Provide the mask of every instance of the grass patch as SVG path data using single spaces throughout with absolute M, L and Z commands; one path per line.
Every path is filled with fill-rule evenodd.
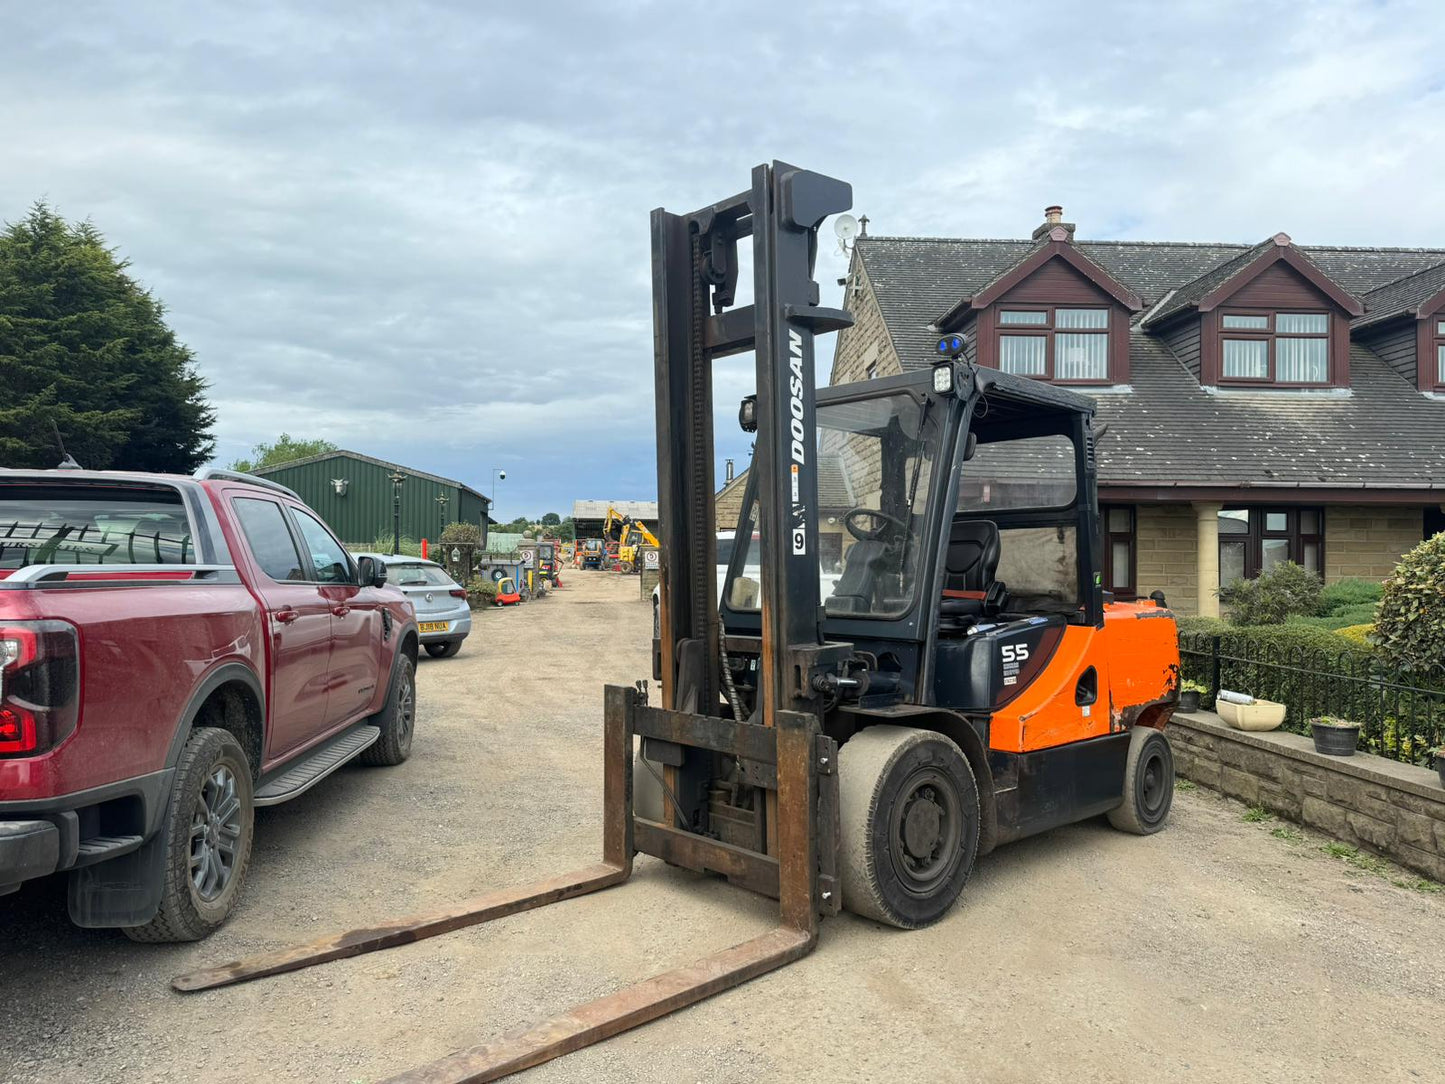
M 1438 894 L 1445 891 L 1445 885 L 1423 878 L 1393 878 L 1391 883 L 1398 887 L 1409 889 L 1429 894 Z
M 1275 838 L 1283 840 L 1287 842 L 1296 844 L 1303 842 L 1303 835 L 1298 829 L 1288 825 L 1279 825 L 1271 829 L 1270 834 Z
M 1197 785 L 1190 780 L 1176 777 L 1175 784 L 1176 791 L 1193 791 L 1197 789 Z
M 1243 820 L 1250 823 L 1260 823 L 1272 819 L 1271 815 L 1267 810 L 1260 806 L 1252 806 L 1244 812 L 1242 816 Z
M 1322 845 L 1320 849 L 1327 855 L 1342 861 L 1362 871 L 1383 876 L 1389 871 L 1389 864 L 1383 859 L 1375 855 L 1359 851 L 1355 846 L 1333 841 Z

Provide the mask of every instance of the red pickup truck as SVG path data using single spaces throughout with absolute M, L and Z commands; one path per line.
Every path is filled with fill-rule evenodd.
M 213 469 L 192 477 L 103 472 L 0 470 L 0 895 L 32 878 L 67 870 L 69 916 L 82 927 L 119 927 L 138 941 L 196 940 L 220 927 L 236 903 L 251 852 L 254 808 L 296 797 L 351 758 L 385 766 L 405 761 L 412 744 L 418 636 L 413 606 L 386 581 L 382 562 L 353 558 L 292 490 L 262 479 Z

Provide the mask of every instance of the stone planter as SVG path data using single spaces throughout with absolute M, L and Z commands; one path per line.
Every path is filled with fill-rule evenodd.
M 1309 722 L 1316 752 L 1326 755 L 1337 756 L 1353 756 L 1357 749 L 1360 728 L 1359 724 L 1338 720 L 1313 719 Z
M 1200 700 L 1201 694 L 1196 691 L 1185 690 L 1180 692 L 1178 709 L 1182 712 L 1190 713 L 1197 712 L 1200 708 Z
M 1445 750 L 1437 751 L 1435 761 L 1437 772 L 1439 776 L 1442 788 L 1445 788 Z
M 1239 704 L 1221 700 L 1216 702 L 1216 710 L 1222 719 L 1230 726 L 1237 730 L 1259 732 L 1274 730 L 1283 723 L 1287 707 L 1282 703 L 1258 699 L 1250 704 Z

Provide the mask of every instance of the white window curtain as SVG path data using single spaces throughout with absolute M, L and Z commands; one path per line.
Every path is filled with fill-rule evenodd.
M 1437 348 L 1437 382 L 1445 385 L 1445 345 L 1439 345 Z
M 1104 380 L 1108 374 L 1107 356 L 1108 336 L 1104 334 L 1072 334 L 1059 332 L 1055 340 L 1055 378 L 1059 380 Z
M 1055 327 L 1060 329 L 1087 328 L 1102 329 L 1108 326 L 1108 309 L 1070 309 L 1060 308 L 1055 310 Z
M 1276 332 L 1280 334 L 1316 334 L 1323 335 L 1328 332 L 1328 317 L 1324 314 L 1314 314 L 1286 313 L 1280 312 L 1276 318 Z
M 1281 336 L 1276 339 L 1276 380 L 1281 383 L 1325 383 L 1328 378 L 1328 340 L 1321 338 L 1292 338 Z M 1284 313 L 1279 319 L 1284 320 Z
M 1027 376 L 1044 376 L 1046 369 L 1046 338 L 1041 336 L 1002 335 L 999 341 L 999 367 L 1002 371 Z
M 1227 339 L 1223 341 L 1223 376 L 1227 378 L 1248 379 L 1266 379 L 1268 375 L 1268 342 L 1264 340 Z

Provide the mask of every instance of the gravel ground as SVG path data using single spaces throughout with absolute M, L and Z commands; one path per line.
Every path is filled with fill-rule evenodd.
M 767 930 L 776 904 L 642 857 L 628 886 L 418 944 L 226 990 L 181 997 L 166 987 L 175 972 L 433 906 L 594 862 L 599 852 L 601 686 L 646 675 L 651 613 L 632 578 L 572 572 L 565 591 L 514 610 L 484 614 L 458 658 L 421 662 L 418 734 L 412 760 L 397 769 L 347 768 L 293 803 L 257 812 L 257 843 L 244 900 L 229 926 L 199 946 L 138 946 L 111 932 L 72 929 L 64 917 L 64 881 L 39 881 L 0 901 L 1 1081 L 370 1081 L 401 1071 Z M 711 1001 L 526 1074 L 525 1081 L 1182 1080 L 1351 1081 L 1440 1080 L 1445 1073 L 1445 895 L 1398 885 L 1400 870 L 1363 868 L 1324 853 L 1317 837 L 1242 819 L 1242 806 L 1198 791 L 1180 790 L 1169 830 L 1145 840 L 1116 833 L 1100 819 L 1011 845 L 982 860 L 959 908 L 932 929 L 902 934 L 845 915 L 826 922 L 815 955 Z

